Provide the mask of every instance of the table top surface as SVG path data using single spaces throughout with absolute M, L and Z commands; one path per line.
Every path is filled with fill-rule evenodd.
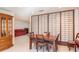
M 40 34 L 39 36 L 39 34 L 37 35 L 38 34 L 34 34 L 33 37 L 36 38 L 36 35 L 40 38 L 44 38 L 44 40 L 53 41 L 55 41 L 57 36 L 49 35 L 51 36 L 45 36 Z

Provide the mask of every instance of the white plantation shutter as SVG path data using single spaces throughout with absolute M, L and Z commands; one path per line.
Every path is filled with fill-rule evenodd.
M 61 41 L 66 41 L 67 42 L 69 40 L 73 40 L 73 11 L 68 11 L 66 12 L 62 12 L 61 15 Z
M 47 15 L 40 15 L 39 18 L 39 34 L 43 34 L 43 33 L 48 31 L 47 28 L 48 23 L 47 22 L 48 18 L 47 20 Z
M 39 34 L 42 34 L 42 16 L 40 14 L 39 19 Z
M 32 18 L 31 23 L 32 21 L 31 26 L 32 24 L 31 28 L 32 26 L 32 32 L 35 32 L 33 33 L 38 34 L 38 16 L 32 16 Z
M 60 13 L 52 13 L 54 14 L 49 14 L 49 31 L 51 35 L 56 35 L 60 33 Z

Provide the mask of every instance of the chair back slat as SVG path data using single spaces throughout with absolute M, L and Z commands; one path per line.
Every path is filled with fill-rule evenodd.
M 60 34 L 58 34 L 56 38 L 56 42 L 57 42 Z
M 79 38 L 79 33 L 77 33 L 76 38 L 76 39 Z

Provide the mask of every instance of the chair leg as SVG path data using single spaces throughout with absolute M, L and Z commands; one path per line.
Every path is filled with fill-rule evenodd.
M 75 53 L 76 51 L 76 45 L 74 45 L 75 47 L 74 46 L 75 49 Z
M 70 46 L 68 47 L 69 49 L 70 52 Z
M 54 46 L 53 44 L 54 48 L 54 50 L 52 51 L 57 52 L 58 50 L 58 44 L 56 42 Z
M 43 46 L 43 53 L 44 51 L 44 44 Z
M 68 46 L 70 52 L 70 44 L 68 42 Z
M 38 42 L 36 42 L 36 49 L 38 53 Z
M 37 47 L 37 53 L 38 51 L 38 45 Z
M 49 45 L 47 43 L 47 49 L 49 53 Z
M 32 49 L 32 39 L 30 39 L 30 44 L 28 45 L 30 45 L 29 49 Z
M 57 44 L 55 47 L 56 53 L 58 49 L 58 48 Z

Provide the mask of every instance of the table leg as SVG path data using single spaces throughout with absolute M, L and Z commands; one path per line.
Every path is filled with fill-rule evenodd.
M 53 52 L 57 52 L 57 49 L 56 42 L 53 42 Z
M 32 41 L 31 38 L 29 44 L 30 42 L 30 49 L 32 49 Z
M 70 44 L 68 42 L 68 46 L 70 52 Z
M 38 42 L 36 42 L 36 47 L 38 53 Z

